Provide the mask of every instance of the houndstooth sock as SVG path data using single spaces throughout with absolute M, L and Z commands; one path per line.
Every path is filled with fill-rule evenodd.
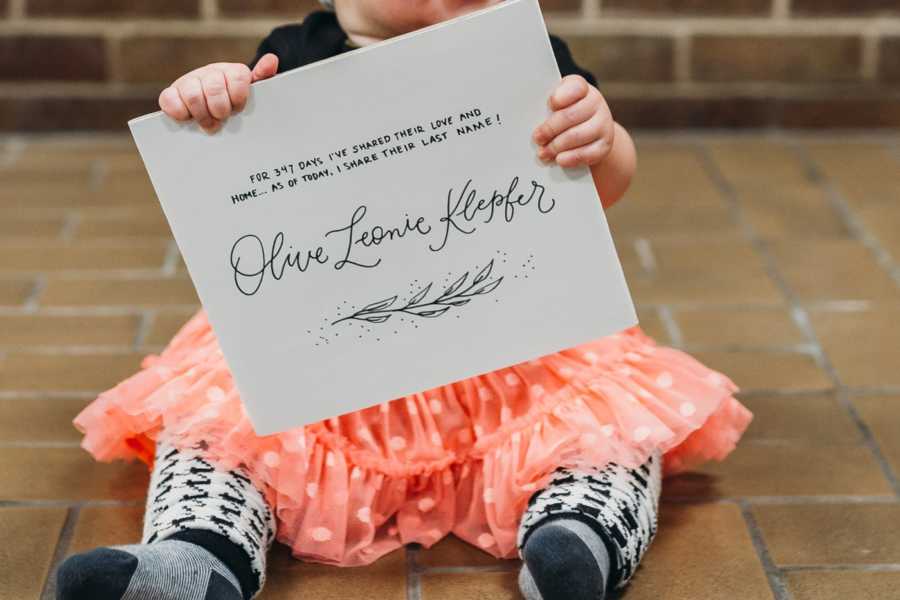
M 140 544 L 97 549 L 70 557 L 60 567 L 57 580 L 57 599 L 64 600 L 242 600 L 241 586 L 230 570 L 210 552 L 199 546 L 188 542 L 168 540 L 154 544 Z
M 658 503 L 661 486 L 661 460 L 657 453 L 638 469 L 630 470 L 612 463 L 600 469 L 578 470 L 558 469 L 548 486 L 531 498 L 519 528 L 519 548 L 524 562 L 520 576 L 520 587 L 527 600 L 548 600 L 589 598 L 595 600 L 603 598 L 606 591 L 624 587 L 632 576 L 656 532 Z
M 58 596 L 62 600 L 76 600 L 81 598 L 120 599 L 152 598 L 158 600 L 250 599 L 263 586 L 265 577 L 265 555 L 275 536 L 274 519 L 262 495 L 241 471 L 222 471 L 200 457 L 201 448 L 186 452 L 179 451 L 163 440 L 158 445 L 148 494 L 142 545 L 98 549 L 71 557 L 60 566 Z

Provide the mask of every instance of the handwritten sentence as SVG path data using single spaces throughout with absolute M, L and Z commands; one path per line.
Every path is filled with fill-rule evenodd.
M 500 114 L 485 115 L 478 107 L 464 112 L 435 119 L 426 125 L 419 124 L 371 138 L 328 152 L 326 158 L 315 156 L 286 163 L 250 174 L 248 178 L 251 188 L 232 194 L 229 199 L 233 205 L 239 205 L 247 201 L 325 179 L 437 144 L 445 143 L 452 134 L 456 137 L 469 135 L 501 123 Z
M 326 250 L 326 241 L 301 250 L 279 230 L 267 244 L 260 236 L 251 233 L 243 235 L 236 240 L 230 250 L 230 263 L 235 285 L 240 293 L 251 297 L 258 292 L 267 278 L 278 281 L 290 273 L 304 273 L 313 267 L 329 265 L 338 272 L 348 267 L 367 269 L 377 268 L 383 262 L 376 252 L 379 246 L 409 237 L 426 238 L 430 252 L 440 252 L 447 248 L 451 238 L 474 235 L 481 225 L 495 222 L 512 223 L 523 210 L 530 206 L 541 215 L 549 214 L 556 206 L 556 201 L 542 184 L 533 180 L 525 191 L 519 192 L 519 178 L 515 176 L 504 191 L 494 190 L 489 194 L 479 193 L 470 178 L 456 193 L 452 187 L 448 190 L 441 217 L 433 224 L 423 215 L 413 217 L 406 212 L 396 225 L 373 224 L 367 215 L 368 207 L 362 203 L 353 211 L 348 224 L 325 232 L 323 237 L 329 242 L 334 240 L 335 251 Z

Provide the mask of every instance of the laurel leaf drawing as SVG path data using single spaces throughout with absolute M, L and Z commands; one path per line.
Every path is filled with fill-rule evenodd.
M 451 308 L 450 306 L 446 306 L 441 308 L 436 309 L 430 308 L 411 308 L 406 311 L 411 313 L 417 316 L 428 318 L 435 318 L 440 316 L 447 312 Z
M 492 270 L 494 263 L 493 259 L 478 273 L 473 281 L 473 285 L 476 285 L 488 278 Z
M 480 288 L 473 291 L 471 295 L 478 295 L 487 294 L 495 290 L 500 284 L 503 280 L 503 276 L 497 279 L 484 285 Z
M 459 278 L 450 285 L 443 293 L 440 298 L 442 299 L 453 295 L 465 282 L 468 277 L 469 273 L 467 271 Z
M 362 308 L 359 312 L 360 313 L 376 312 L 384 310 L 391 306 L 397 299 L 396 295 L 389 298 L 382 300 L 374 302 Z
M 430 283 L 413 297 L 407 304 L 407 306 L 414 306 L 420 302 L 426 297 L 432 286 L 432 283 Z
M 360 317 L 364 320 L 371 323 L 377 323 L 375 324 L 383 323 L 392 317 L 392 312 L 387 314 L 379 315 L 375 315 Z

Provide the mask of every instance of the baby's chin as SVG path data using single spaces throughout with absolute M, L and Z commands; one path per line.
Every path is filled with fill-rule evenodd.
M 356 0 L 361 4 L 370 4 L 370 10 L 382 20 L 385 25 L 396 25 L 396 35 L 432 25 L 479 10 L 498 3 L 503 0 Z

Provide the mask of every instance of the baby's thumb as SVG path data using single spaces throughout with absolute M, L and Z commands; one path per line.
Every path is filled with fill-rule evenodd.
M 252 72 L 252 82 L 256 82 L 262 80 L 270 78 L 277 73 L 279 60 L 276 54 L 268 53 L 259 59 Z

